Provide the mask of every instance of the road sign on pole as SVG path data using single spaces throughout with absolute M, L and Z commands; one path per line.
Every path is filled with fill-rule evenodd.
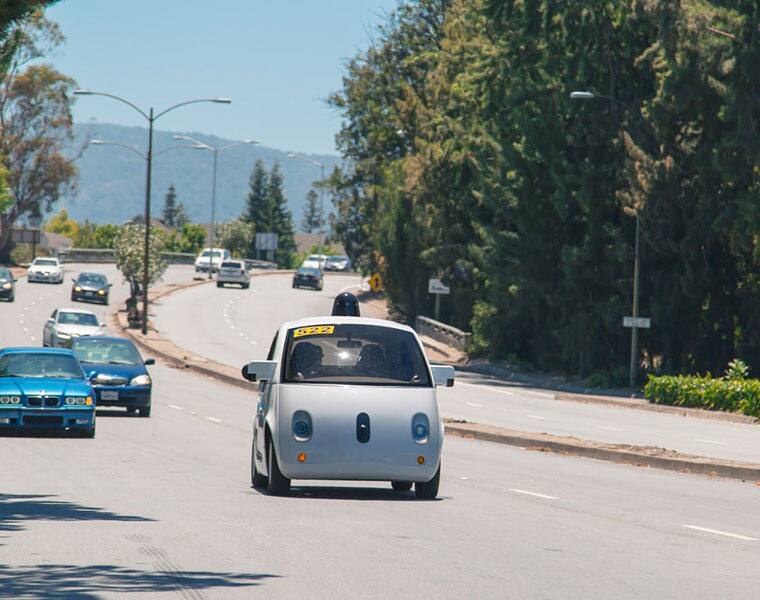
M 255 233 L 255 246 L 257 250 L 266 250 L 264 251 L 276 250 L 278 247 L 278 233 Z
M 428 284 L 428 293 L 432 294 L 441 295 L 446 295 L 450 294 L 450 287 L 443 284 L 441 280 L 436 278 L 430 278 Z
M 379 292 L 382 290 L 383 286 L 382 278 L 379 273 L 375 273 L 368 281 L 369 286 L 373 292 Z
M 626 316 L 623 320 L 623 326 L 629 328 L 650 328 L 651 324 L 650 318 L 640 317 L 636 317 Z

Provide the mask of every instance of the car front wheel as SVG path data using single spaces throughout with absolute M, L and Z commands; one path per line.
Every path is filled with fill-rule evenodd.
M 424 482 L 415 482 L 415 493 L 418 499 L 435 499 L 438 493 L 440 480 L 440 465 L 434 476 L 430 481 Z
M 268 447 L 268 465 L 269 475 L 267 481 L 267 490 L 270 495 L 285 495 L 290 489 L 291 481 L 282 474 L 279 468 L 276 453 L 273 442 L 270 440 Z
M 267 478 L 260 473 L 258 471 L 256 467 L 255 454 L 255 437 L 252 442 L 251 459 L 251 483 L 254 488 L 267 488 Z
M 150 405 L 146 407 L 142 407 L 138 409 L 138 413 L 139 417 L 146 418 L 150 417 L 151 413 L 151 407 Z

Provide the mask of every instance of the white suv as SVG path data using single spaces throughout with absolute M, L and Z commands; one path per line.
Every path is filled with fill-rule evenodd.
M 62 284 L 64 279 L 63 270 L 58 259 L 50 257 L 36 257 L 27 270 L 27 281 L 31 283 L 34 282 L 46 282 Z
M 228 250 L 220 248 L 204 248 L 198 256 L 194 264 L 196 272 L 207 272 L 210 270 L 214 272 L 218 271 L 222 263 L 232 257 Z
M 223 287 L 227 284 L 235 284 L 239 285 L 244 289 L 248 289 L 250 284 L 250 277 L 244 261 L 240 260 L 227 260 L 222 263 L 217 275 L 217 287 Z

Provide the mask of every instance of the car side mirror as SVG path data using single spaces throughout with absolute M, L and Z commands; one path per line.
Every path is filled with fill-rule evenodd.
M 453 366 L 439 365 L 432 365 L 431 368 L 433 379 L 435 386 L 453 387 L 455 380 L 455 370 Z
M 111 284 L 110 282 L 108 285 L 109 288 L 113 286 L 112 282 Z
M 277 365 L 277 361 L 263 360 L 265 361 L 253 361 L 243 366 L 242 371 L 241 370 L 243 378 L 251 382 L 262 381 L 270 381 L 273 379 Z
M 154 358 L 149 358 L 145 360 L 144 361 L 144 365 L 148 366 L 153 365 L 155 365 L 156 362 Z

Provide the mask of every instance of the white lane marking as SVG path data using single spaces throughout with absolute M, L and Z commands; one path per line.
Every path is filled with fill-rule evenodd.
M 189 414 L 192 415 L 197 415 L 197 412 L 195 411 L 189 411 Z
M 171 408 L 175 410 L 183 410 L 183 408 L 179 406 L 171 404 L 168 404 L 169 408 Z
M 221 423 L 222 421 L 223 420 L 212 417 L 205 417 L 206 420 L 216 423 Z
M 457 381 L 456 384 L 462 386 L 478 388 L 482 390 L 486 389 L 486 390 L 507 395 L 515 396 L 519 394 L 506 390 L 500 389 L 496 389 L 491 386 L 479 384 L 474 384 L 465 382 Z
M 544 499 L 555 500 L 560 499 L 557 497 L 548 495 L 535 492 L 528 491 L 520 489 L 510 489 L 509 491 L 516 493 L 530 496 Z
M 624 430 L 616 427 L 599 425 L 597 428 L 610 431 L 622 432 Z
M 466 402 L 467 405 L 478 408 L 482 408 L 484 406 L 482 405 L 477 403 L 471 402 Z
M 692 525 L 683 525 L 683 527 L 689 529 L 712 534 L 728 537 L 745 541 L 759 541 L 758 538 L 718 530 Z
M 719 445 L 726 445 L 727 443 L 725 442 L 713 440 L 696 438 L 693 440 L 695 441 L 708 444 Z
M 527 414 L 524 416 L 531 418 L 541 420 L 547 420 L 547 417 L 536 415 L 531 414 Z
M 30 338 L 32 341 L 36 341 L 37 338 L 34 336 L 30 336 Z
M 464 476 L 460 476 L 459 479 L 460 480 L 466 481 L 469 480 L 469 477 Z
M 28 333 L 28 328 L 24 327 L 23 330 L 25 333 Z

